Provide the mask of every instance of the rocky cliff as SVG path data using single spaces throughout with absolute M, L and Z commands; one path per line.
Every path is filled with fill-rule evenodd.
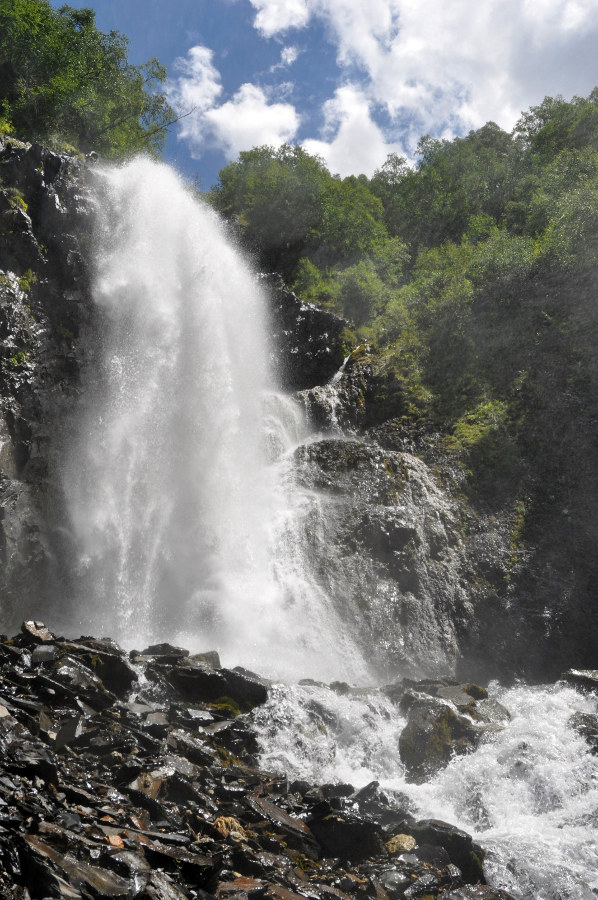
M 7 139 L 0 141 L 0 329 L 2 337 L 0 435 L 0 491 L 2 515 L 0 531 L 2 617 L 6 624 L 17 619 L 23 606 L 37 613 L 61 594 L 61 571 L 56 549 L 60 516 L 60 497 L 55 478 L 56 455 L 60 453 L 56 427 L 76 393 L 80 357 L 79 336 L 89 315 L 87 248 L 90 236 L 89 221 L 91 202 L 85 190 L 85 166 L 81 159 L 54 154 L 42 147 Z
M 464 490 L 464 462 L 448 451 L 442 436 L 386 417 L 388 393 L 392 388 L 384 363 L 363 344 L 356 347 L 347 322 L 295 297 L 275 275 L 263 279 L 270 297 L 275 360 L 281 384 L 300 401 L 312 426 L 310 440 L 295 451 L 297 484 L 311 497 L 305 529 L 313 573 L 344 617 L 352 620 L 381 678 L 404 670 L 419 676 L 460 675 L 471 678 L 554 675 L 569 665 L 590 665 L 584 609 L 570 584 L 559 584 L 560 623 L 543 615 L 548 559 L 518 541 L 516 513 L 474 503 Z M 81 336 L 93 326 L 94 312 L 89 293 L 93 163 L 4 138 L 0 143 L 0 324 L 3 342 L 0 382 L 0 495 L 1 609 L 5 630 L 16 627 L 23 616 L 48 618 L 48 612 L 77 605 L 69 585 L 67 545 L 58 472 L 65 422 L 78 392 L 86 345 Z M 558 655 L 553 651 L 564 622 L 572 625 Z M 553 642 L 546 653 L 548 631 Z

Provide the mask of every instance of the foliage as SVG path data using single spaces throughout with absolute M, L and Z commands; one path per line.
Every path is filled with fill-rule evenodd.
M 0 127 L 24 139 L 43 141 L 53 146 L 66 141 L 85 151 L 92 149 L 106 155 L 118 156 L 143 150 L 155 153 L 162 149 L 167 126 L 175 116 L 163 92 L 156 90 L 166 77 L 165 69 L 155 58 L 140 66 L 132 66 L 127 59 L 127 39 L 117 32 L 103 33 L 96 28 L 94 11 L 64 6 L 56 12 L 47 0 L 2 0 L 0 7 Z
M 288 276 L 313 239 L 321 224 L 323 196 L 333 180 L 321 160 L 308 154 L 299 147 L 284 145 L 278 149 L 263 146 L 241 153 L 238 161 L 231 163 L 220 172 L 218 185 L 208 195 L 209 202 L 221 213 L 237 222 L 249 246 L 260 254 L 265 266 L 278 269 Z

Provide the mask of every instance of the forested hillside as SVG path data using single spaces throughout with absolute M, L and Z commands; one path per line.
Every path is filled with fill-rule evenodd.
M 0 133 L 10 133 L 23 140 L 37 140 L 57 149 L 67 144 L 80 151 L 93 150 L 104 155 L 115 157 L 142 151 L 156 153 L 162 149 L 167 127 L 176 118 L 159 86 L 166 80 L 166 69 L 154 58 L 142 66 L 132 66 L 127 59 L 127 38 L 115 31 L 105 34 L 95 26 L 95 13 L 90 9 L 77 9 L 66 5 L 55 11 L 47 0 L 2 0 L 0 7 Z
M 504 608 L 513 592 L 534 595 L 523 614 L 543 619 L 547 638 L 564 650 L 569 632 L 594 623 L 596 571 L 593 552 L 598 538 L 594 505 L 598 490 L 596 459 L 598 411 L 597 302 L 598 270 L 598 88 L 587 98 L 549 98 L 523 115 L 510 135 L 491 122 L 454 141 L 421 138 L 415 169 L 393 154 L 373 177 L 334 177 L 320 160 L 295 147 L 253 149 L 223 169 L 209 201 L 234 223 L 262 268 L 278 270 L 299 295 L 344 315 L 350 322 L 347 350 L 369 341 L 376 385 L 367 409 L 367 426 L 393 418 L 402 434 L 417 435 L 442 472 L 448 464 L 464 497 L 478 510 L 479 522 L 465 521 L 463 531 L 506 529 L 507 556 L 491 565 L 489 603 L 502 608 L 503 629 L 509 630 Z

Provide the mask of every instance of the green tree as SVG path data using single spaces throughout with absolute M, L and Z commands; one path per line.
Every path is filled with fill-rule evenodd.
M 571 101 L 566 101 L 560 94 L 556 97 L 546 97 L 540 105 L 533 107 L 521 117 L 515 128 L 515 134 L 521 138 L 531 153 L 540 163 L 545 164 L 552 160 L 563 150 L 573 151 L 588 148 L 598 151 L 598 87 L 594 89 L 587 98 L 573 97 Z
M 261 266 L 280 271 L 288 277 L 294 272 L 298 260 L 305 252 L 313 236 L 319 229 L 322 217 L 322 197 L 333 181 L 322 160 L 305 152 L 301 147 L 284 145 L 279 148 L 261 146 L 241 153 L 238 160 L 227 165 L 219 172 L 219 182 L 207 197 L 212 205 L 227 218 L 237 222 L 248 245 L 259 253 Z
M 155 58 L 140 66 L 132 66 L 127 59 L 127 38 L 115 31 L 106 34 L 96 29 L 94 12 L 87 8 L 78 10 L 66 5 L 56 12 L 47 0 L 2 0 L 0 7 L 0 115 L 9 122 L 18 137 L 49 142 L 68 142 L 85 151 L 93 149 L 105 155 L 121 155 L 143 150 L 156 153 L 162 149 L 167 128 L 176 117 L 163 92 L 156 90 L 166 77 L 166 70 Z

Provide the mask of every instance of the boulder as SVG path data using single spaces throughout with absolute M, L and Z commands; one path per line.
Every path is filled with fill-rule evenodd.
M 286 288 L 279 275 L 263 275 L 261 281 L 269 296 L 271 328 L 274 350 L 274 360 L 279 382 L 285 390 L 302 390 L 327 383 L 340 368 L 346 355 L 346 347 L 342 336 L 349 323 L 341 318 L 310 303 L 303 302 L 298 296 Z
M 409 780 L 421 783 L 446 765 L 454 755 L 461 755 L 474 749 L 478 744 L 481 734 L 468 718 L 457 713 L 447 704 L 432 698 L 414 700 L 409 710 L 408 721 L 399 738 L 399 750 L 401 759 L 405 766 Z
M 475 843 L 470 835 L 463 831 L 440 820 L 428 819 L 409 825 L 408 832 L 417 840 L 418 844 L 424 844 L 442 847 L 447 853 L 452 863 L 459 868 L 465 880 L 473 884 L 479 883 L 484 884 L 483 864 L 485 853 L 481 846 Z

